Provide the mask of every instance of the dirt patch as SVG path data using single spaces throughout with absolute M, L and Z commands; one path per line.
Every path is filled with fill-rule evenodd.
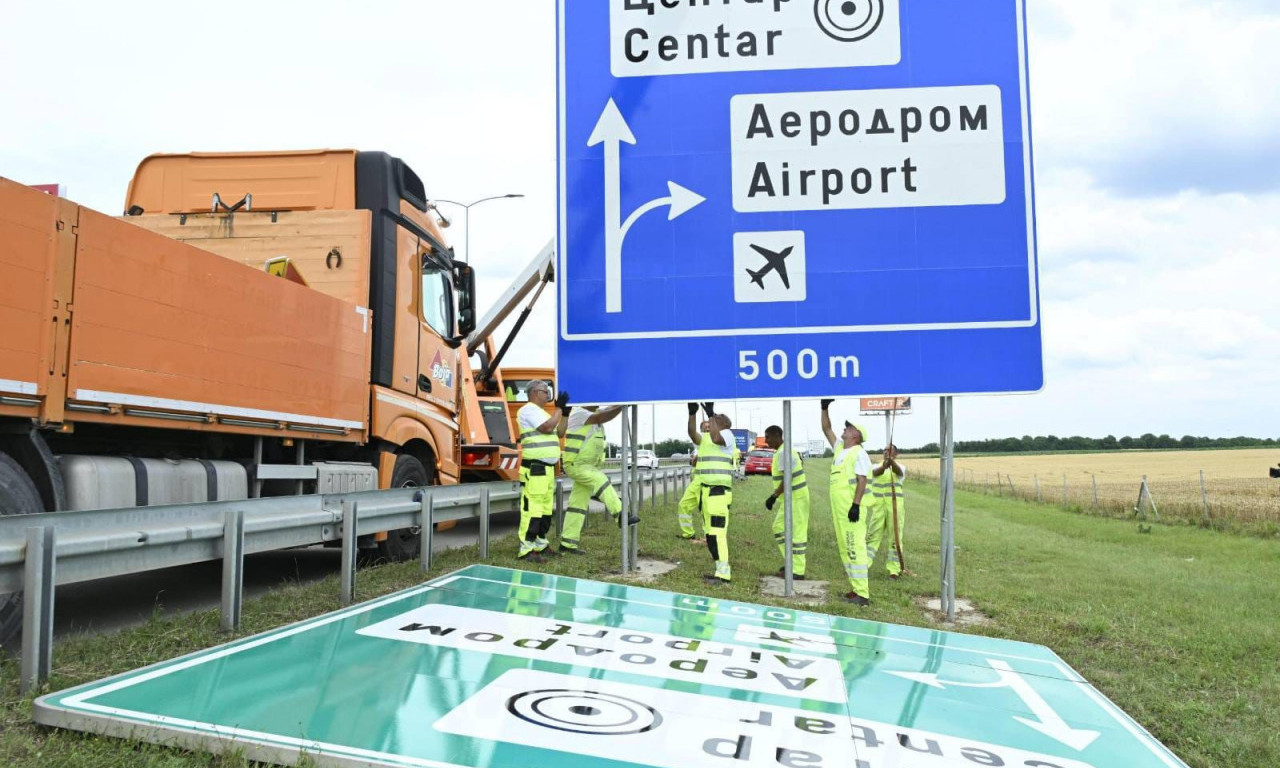
M 957 598 L 955 602 L 955 626 L 983 626 L 993 624 L 994 620 L 983 612 L 967 599 Z M 917 597 L 914 602 L 927 614 L 930 619 L 936 623 L 947 624 L 946 617 L 942 611 L 940 599 Z
M 793 580 L 793 598 L 788 598 L 800 604 L 815 605 L 821 604 L 826 601 L 828 581 Z M 775 576 L 765 576 L 760 579 L 760 589 L 763 594 L 772 597 L 785 597 L 785 583 L 782 578 Z
M 675 563 L 659 560 L 641 558 L 636 561 L 635 569 L 628 575 L 622 578 L 633 583 L 644 584 L 653 583 L 661 576 L 674 570 L 679 566 Z

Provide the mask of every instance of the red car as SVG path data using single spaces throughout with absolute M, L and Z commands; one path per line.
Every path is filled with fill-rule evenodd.
M 749 452 L 746 457 L 744 467 L 744 471 L 746 475 L 759 474 L 770 475 L 772 470 L 772 462 L 774 454 L 774 450 L 764 449 L 756 449 Z

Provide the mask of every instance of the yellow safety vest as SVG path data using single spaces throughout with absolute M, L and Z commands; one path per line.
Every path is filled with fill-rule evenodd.
M 535 429 L 531 429 L 520 433 L 520 443 L 522 454 L 522 461 L 527 462 L 536 460 L 548 464 L 556 464 L 560 458 L 560 444 L 558 436 L 554 433 L 544 434 Z M 532 407 L 544 420 L 550 417 L 543 408 L 533 403 L 529 403 L 520 410 L 521 414 Z M 521 430 L 525 429 L 518 416 L 517 423 Z
M 698 449 L 694 478 L 704 486 L 712 486 L 731 487 L 733 472 L 732 443 L 723 447 L 713 442 L 709 433 L 704 433 Z M 728 441 L 733 439 L 731 434 L 722 431 L 722 437 Z
M 580 463 L 584 464 L 599 465 L 603 456 L 605 445 L 604 429 L 599 425 L 584 424 L 583 426 L 569 430 L 566 434 L 563 452 L 563 461 L 566 466 Z
M 830 479 L 830 486 L 832 491 L 841 486 L 849 486 L 852 490 L 851 492 L 856 493 L 857 475 L 855 470 L 858 456 L 864 449 L 860 444 L 847 449 L 843 462 L 837 463 L 836 459 L 838 458 L 841 450 L 846 450 L 841 447 L 837 447 L 834 452 L 831 468 Z
M 792 460 L 792 491 L 798 491 L 807 488 L 807 480 L 801 459 L 796 451 L 791 450 Z M 772 461 L 771 470 L 776 489 L 781 489 L 784 485 L 783 451 L 790 449 L 785 445 L 775 452 Z
M 896 492 L 896 496 L 899 500 L 903 499 L 903 477 L 890 468 L 880 475 L 869 478 L 869 488 L 873 498 L 891 500 Z

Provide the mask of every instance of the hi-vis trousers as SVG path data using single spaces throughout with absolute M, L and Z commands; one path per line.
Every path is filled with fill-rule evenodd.
M 729 560 L 728 524 L 733 490 L 724 486 L 703 486 L 701 495 L 704 527 L 706 532 L 708 549 L 715 564 L 715 577 L 726 582 L 731 581 L 731 572 Z
M 546 536 L 550 529 L 554 511 L 555 479 L 555 466 L 533 461 L 521 465 L 519 476 L 522 487 L 520 508 L 519 543 L 518 558 L 523 558 L 536 551 L 541 552 L 547 549 L 549 544 Z
M 564 520 L 564 526 L 561 532 L 561 547 L 565 549 L 580 549 L 581 534 L 591 500 L 595 499 L 602 502 L 611 518 L 615 518 L 621 513 L 622 503 L 610 481 L 600 468 L 584 461 L 565 465 L 565 472 L 573 481 Z
M 837 537 L 837 544 L 847 577 L 854 593 L 869 599 L 869 562 L 867 558 L 867 536 L 868 510 L 862 509 L 857 521 L 849 521 L 849 515 L 855 494 L 842 478 L 838 483 L 833 483 L 830 489 L 831 512 Z
M 792 533 L 793 545 L 792 569 L 795 576 L 804 576 L 806 572 L 807 541 L 810 511 L 810 491 L 806 488 L 792 493 L 793 529 Z M 786 554 L 785 531 L 785 499 L 779 498 L 775 505 L 775 514 L 772 530 L 781 555 L 785 560 Z

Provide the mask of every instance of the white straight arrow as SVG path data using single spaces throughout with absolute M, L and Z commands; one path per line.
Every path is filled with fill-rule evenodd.
M 606 305 L 606 313 L 620 313 L 622 309 L 622 278 L 621 269 L 623 242 L 628 231 L 645 213 L 670 205 L 668 220 L 673 220 L 704 201 L 703 197 L 673 182 L 668 182 L 669 196 L 653 200 L 639 207 L 623 223 L 621 213 L 620 143 L 636 144 L 636 139 L 613 99 L 610 99 L 587 142 L 589 147 L 604 143 L 605 168 L 604 177 Z
M 1006 662 L 987 658 L 988 664 L 999 673 L 999 679 L 990 683 L 965 683 L 940 680 L 937 674 L 916 672 L 890 671 L 893 675 L 939 689 L 950 687 L 979 688 L 994 688 L 1007 687 L 1013 690 L 1031 711 L 1035 719 L 1014 716 L 1015 720 L 1045 735 L 1078 751 L 1085 749 L 1100 735 L 1097 731 L 1071 728 L 1029 683 Z

